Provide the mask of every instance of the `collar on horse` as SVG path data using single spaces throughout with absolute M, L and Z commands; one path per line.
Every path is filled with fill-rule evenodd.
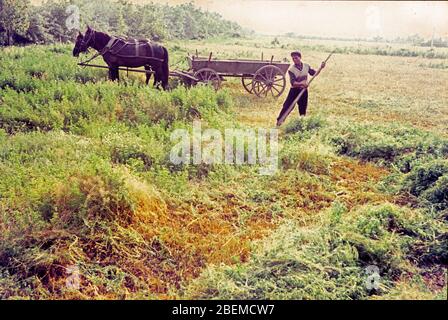
M 102 56 L 110 50 L 112 49 L 112 48 L 116 43 L 117 38 L 115 36 L 111 36 L 110 40 L 109 41 L 103 49 L 95 54 L 89 59 L 81 63 L 84 64 L 85 64 L 91 61 L 97 57 L 101 55 Z

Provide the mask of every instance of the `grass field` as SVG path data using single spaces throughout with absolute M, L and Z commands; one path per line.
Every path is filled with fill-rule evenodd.
M 279 37 L 279 44 L 272 45 L 273 38 L 263 37 L 254 39 L 222 39 L 168 43 L 172 69 L 185 67 L 185 55 L 196 51 L 205 56 L 212 50 L 215 57 L 254 58 L 275 56 L 279 60 L 287 57 L 291 49 L 301 49 L 304 60 L 316 68 L 332 49 L 337 51 L 310 89 L 308 117 L 299 121 L 295 110 L 280 132 L 279 172 L 272 176 L 260 176 L 256 166 L 206 165 L 174 166 L 169 159 L 171 132 L 179 128 L 191 129 L 194 116 L 198 111 L 204 126 L 221 130 L 234 127 L 273 128 L 285 94 L 278 100 L 257 98 L 245 92 L 237 79 L 226 81 L 218 93 L 207 87 L 187 89 L 180 86 L 166 93 L 143 86 L 143 76 L 132 74 L 119 84 L 105 81 L 105 70 L 77 68 L 70 45 L 1 48 L 0 54 L 0 299 L 180 299 L 447 299 L 448 231 L 448 72 L 448 49 L 404 48 L 380 44 L 301 40 Z M 379 267 L 380 287 L 374 290 L 366 289 L 367 267 L 373 265 Z M 79 289 L 66 284 L 73 276 L 73 267 L 80 276 Z

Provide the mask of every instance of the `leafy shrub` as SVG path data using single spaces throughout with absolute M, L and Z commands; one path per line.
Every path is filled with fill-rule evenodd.
M 109 173 L 102 174 L 104 175 L 74 177 L 70 178 L 67 184 L 56 186 L 55 193 L 48 198 L 51 202 L 51 207 L 45 205 L 45 210 L 44 215 L 69 229 L 73 228 L 80 230 L 86 224 L 98 221 L 120 221 L 123 225 L 130 224 L 132 215 L 132 207 L 123 179 L 116 175 Z
M 288 169 L 292 169 L 303 170 L 311 173 L 320 174 L 329 174 L 330 164 L 333 156 L 329 148 L 315 141 L 311 141 L 307 143 L 300 143 L 293 139 L 284 145 L 280 153 L 280 161 L 283 168 Z
M 116 163 L 127 164 L 131 164 L 133 160 L 137 160 L 141 161 L 144 170 L 149 170 L 153 164 L 153 160 L 151 156 L 149 148 L 144 144 L 146 143 L 142 139 L 132 134 L 128 133 L 126 134 L 111 134 L 103 138 L 103 142 L 106 147 L 110 150 L 111 154 L 111 158 L 112 162 Z
M 416 129 L 394 125 L 384 126 L 360 125 L 347 125 L 335 131 L 326 132 L 327 138 L 331 144 L 335 146 L 336 152 L 340 154 L 358 158 L 367 161 L 373 161 L 382 164 L 389 165 L 394 164 L 398 165 L 403 172 L 409 172 L 414 166 L 418 165 L 423 161 L 427 161 L 436 158 L 442 158 L 446 156 L 448 140 L 444 139 L 433 134 Z
M 443 210 L 448 209 L 448 174 L 444 174 L 446 175 L 440 177 L 434 185 L 433 187 L 429 188 L 422 193 L 422 198 L 430 204 L 435 206 L 435 208 L 439 210 Z
M 210 268 L 203 273 L 201 277 L 188 288 L 186 295 L 201 299 L 349 299 L 357 299 L 365 297 L 367 293 L 363 286 L 363 270 L 356 265 L 356 252 L 348 245 L 342 244 L 336 249 L 328 245 L 331 240 L 330 234 L 314 230 L 307 230 L 298 226 L 293 222 L 289 221 L 284 223 L 267 239 L 259 244 L 248 263 L 234 266 L 225 266 Z
M 217 116 L 221 119 L 231 103 L 230 94 L 225 90 L 217 92 L 209 88 L 193 88 L 189 90 L 181 87 L 169 92 L 164 92 L 144 87 L 135 79 L 123 80 L 121 84 L 100 81 L 103 71 L 78 67 L 70 56 L 56 54 L 51 50 L 58 48 L 66 52 L 69 46 L 57 46 L 53 47 L 35 46 L 20 55 L 18 63 L 12 63 L 9 57 L 0 61 L 0 68 L 5 69 L 0 76 L 0 99 L 2 106 L 0 110 L 0 127 L 11 134 L 39 130 L 46 131 L 62 129 L 66 131 L 83 131 L 78 129 L 92 123 L 112 123 L 116 121 L 124 122 L 131 126 L 137 126 L 143 124 L 157 124 L 170 125 L 179 120 L 190 120 L 199 117 L 206 121 L 222 124 L 222 120 L 214 120 Z M 11 53 L 20 49 L 12 48 Z M 55 59 L 48 59 L 49 54 Z M 80 87 L 79 82 L 86 84 Z
M 441 177 L 448 174 L 448 161 L 434 161 L 420 166 L 411 171 L 406 177 L 404 183 L 405 188 L 412 194 L 416 196 L 420 196 L 424 191 L 433 187 L 439 179 Z
M 366 299 L 372 294 L 380 295 L 387 294 L 390 289 L 392 281 L 402 274 L 414 270 L 409 262 L 421 259 L 415 250 L 424 250 L 436 255 L 441 254 L 439 247 L 433 247 L 439 240 L 439 236 L 446 232 L 446 227 L 437 222 L 428 220 L 425 214 L 415 210 L 403 209 L 387 204 L 380 206 L 364 206 L 350 213 L 337 206 L 325 213 L 324 224 L 314 228 L 301 227 L 291 221 L 286 221 L 266 239 L 258 243 L 249 261 L 232 266 L 209 267 L 200 277 L 187 288 L 186 295 L 196 298 L 208 299 L 212 298 L 223 299 Z M 377 265 L 380 271 L 381 283 L 379 290 L 369 291 L 365 285 L 366 277 L 365 268 L 370 265 Z
M 448 208 L 448 162 L 441 160 L 435 160 L 416 167 L 408 174 L 404 178 L 402 184 L 401 191 L 406 191 L 419 198 L 424 205 L 432 206 L 437 210 L 443 210 Z
M 1 298 L 8 298 L 12 296 L 47 297 L 58 295 L 66 297 L 105 294 L 125 294 L 137 287 L 147 291 L 150 284 L 145 285 L 141 278 L 148 279 L 151 273 L 151 267 L 160 255 L 153 246 L 154 241 L 150 239 L 143 239 L 142 235 L 129 227 L 131 225 L 148 224 L 152 219 L 162 217 L 166 212 L 166 205 L 154 188 L 132 177 L 125 171 L 112 168 L 104 161 L 93 168 L 83 168 L 83 173 L 76 174 L 50 187 L 49 192 L 43 195 L 40 217 L 46 221 L 39 229 L 14 227 L 14 233 L 7 237 L 2 234 L 0 245 L 0 272 L 7 272 L 7 278 L 16 284 L 3 291 L 8 282 L 0 280 Z M 83 287 L 81 291 L 66 289 L 67 268 L 74 265 L 80 269 Z M 0 226 L 4 225 L 5 221 L 0 221 Z M 89 292 L 91 287 L 96 287 L 93 291 Z M 112 274 L 106 270 L 115 270 Z M 132 248 L 130 252 L 124 248 Z
M 325 120 L 319 116 L 311 116 L 309 117 L 301 118 L 293 120 L 294 121 L 289 122 L 285 128 L 285 132 L 288 134 L 300 133 L 303 134 L 310 132 L 316 131 L 325 126 L 326 124 Z

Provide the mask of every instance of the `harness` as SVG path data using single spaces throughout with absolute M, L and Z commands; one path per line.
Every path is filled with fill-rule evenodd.
M 95 54 L 89 59 L 81 63 L 83 63 L 83 64 L 87 63 L 91 61 L 97 57 L 101 55 L 102 56 L 110 50 L 111 50 L 114 45 L 115 41 L 117 38 L 113 36 L 111 38 L 104 48 L 100 51 L 99 51 Z M 86 43 L 88 43 L 87 41 Z
M 114 53 L 115 55 L 119 55 L 119 51 L 127 46 L 135 46 L 135 57 L 141 57 L 140 52 L 140 50 L 144 48 L 145 46 L 149 48 L 150 50 L 150 57 L 154 56 L 154 51 L 153 46 L 149 40 L 138 40 L 134 38 L 133 39 L 129 39 L 117 38 L 120 40 L 124 42 L 123 46 L 115 52 Z M 163 61 L 163 59 L 156 58 L 154 57 L 154 59 L 159 59 L 157 60 Z M 131 56 L 121 56 L 124 57 L 133 57 Z
M 154 49 L 152 44 L 148 40 L 126 39 L 119 37 L 111 36 L 110 40 L 103 49 L 95 54 L 89 59 L 83 62 L 83 64 L 87 63 L 91 61 L 97 57 L 101 55 L 102 56 L 108 52 L 114 56 L 122 58 L 138 58 L 158 61 L 163 62 L 166 60 L 164 59 L 154 57 Z M 87 40 L 83 39 L 81 45 L 86 46 L 91 41 L 95 42 L 95 32 L 92 32 Z M 150 56 L 141 55 L 141 50 L 145 48 L 149 48 L 150 52 Z M 123 51 L 126 52 L 126 51 L 135 52 L 135 55 L 128 54 L 124 54 Z
M 165 59 L 154 57 L 155 49 L 154 45 L 150 41 L 146 40 L 128 39 L 124 39 L 120 37 L 112 37 L 113 41 L 110 48 L 105 52 L 109 51 L 112 55 L 123 58 L 138 58 L 149 59 L 158 61 L 163 62 Z M 142 55 L 142 49 L 144 54 L 144 48 L 148 48 L 150 52 L 150 56 Z M 129 53 L 134 52 L 136 53 L 133 55 Z

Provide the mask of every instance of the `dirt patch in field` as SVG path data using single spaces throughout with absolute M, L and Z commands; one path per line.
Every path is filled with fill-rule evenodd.
M 330 172 L 331 181 L 336 185 L 338 199 L 340 199 L 350 208 L 359 205 L 378 202 L 391 201 L 393 197 L 383 194 L 377 190 L 376 184 L 389 173 L 386 169 L 380 168 L 368 163 L 364 163 L 352 160 L 345 159 L 341 159 L 332 164 Z

